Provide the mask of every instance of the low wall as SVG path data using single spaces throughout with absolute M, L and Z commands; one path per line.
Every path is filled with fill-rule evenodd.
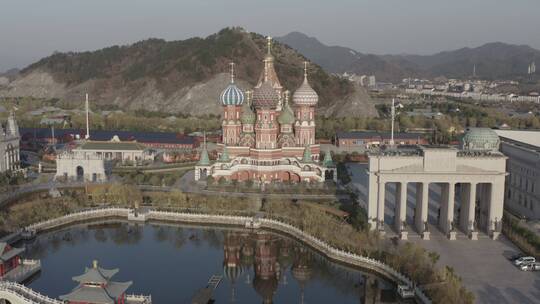
M 413 286 L 413 282 L 408 278 L 391 267 L 377 260 L 361 256 L 338 249 L 315 237 L 289 224 L 271 219 L 237 216 L 215 215 L 150 210 L 144 214 L 146 220 L 169 221 L 192 223 L 235 225 L 239 225 L 245 227 L 246 223 L 256 223 L 261 228 L 266 229 L 275 230 L 295 238 L 317 250 L 323 255 L 330 259 L 349 266 L 370 269 L 385 276 L 390 278 L 399 284 L 403 284 L 409 286 Z M 110 217 L 128 218 L 129 214 L 135 212 L 131 209 L 123 208 L 104 208 L 78 212 L 58 218 L 30 225 L 26 229 L 38 232 L 47 230 L 77 222 Z M 432 303 L 420 288 L 415 288 L 415 294 L 420 303 Z

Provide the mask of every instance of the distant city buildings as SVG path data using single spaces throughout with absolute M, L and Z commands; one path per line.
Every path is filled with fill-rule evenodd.
M 12 110 L 4 127 L 0 123 L 0 173 L 8 171 L 17 171 L 20 167 L 20 137 L 18 125 L 15 116 L 14 112 Z
M 540 131 L 495 130 L 502 140 L 501 151 L 508 157 L 507 166 L 508 175 L 506 181 L 505 205 L 512 213 L 529 219 L 540 220 Z

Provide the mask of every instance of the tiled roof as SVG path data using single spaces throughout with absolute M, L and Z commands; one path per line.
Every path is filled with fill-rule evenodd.
M 135 141 L 142 143 L 157 143 L 180 144 L 193 144 L 197 141 L 194 137 L 188 136 L 184 136 L 180 134 L 171 132 L 149 132 L 127 131 L 101 130 L 91 130 L 91 139 L 98 141 L 107 141 L 111 139 L 116 135 L 122 141 Z M 20 134 L 25 137 L 30 137 L 45 138 L 51 138 L 51 128 L 20 128 Z M 84 138 L 85 130 L 79 129 L 55 129 L 55 137 L 58 138 L 71 135 L 71 136 L 78 135 L 82 138 Z

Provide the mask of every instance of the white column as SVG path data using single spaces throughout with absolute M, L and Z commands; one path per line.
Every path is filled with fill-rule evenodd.
M 418 232 L 421 233 L 425 231 L 424 223 L 427 222 L 428 216 L 428 205 L 429 183 L 425 182 L 421 183 L 417 183 L 416 190 L 416 202 L 415 221 L 415 225 Z
M 500 225 L 503 214 L 504 192 L 504 177 L 497 177 L 497 180 L 491 184 L 491 189 L 489 205 L 488 220 L 488 233 L 495 229 L 495 222 L 498 222 Z
M 455 192 L 455 183 L 451 182 L 452 183 L 446 183 L 441 185 L 441 212 L 439 220 L 439 225 L 442 231 L 446 234 L 450 231 L 451 227 L 451 223 L 454 219 Z
M 378 186 L 378 192 L 377 219 L 377 223 L 379 230 L 383 230 L 384 228 L 384 223 L 385 203 L 385 182 L 379 181 Z
M 476 183 L 471 183 L 465 186 L 467 187 L 462 187 L 464 190 L 462 194 L 462 201 L 460 215 L 460 225 L 464 232 L 468 234 L 474 229 L 475 212 L 476 198 Z
M 374 172 L 369 174 L 368 199 L 367 210 L 368 222 L 370 225 L 370 229 L 373 230 L 376 228 L 377 210 L 378 198 L 378 194 L 377 177 Z
M 396 199 L 395 223 L 394 223 L 396 231 L 399 233 L 403 227 L 402 223 L 406 221 L 407 195 L 407 182 L 396 182 L 395 201 Z

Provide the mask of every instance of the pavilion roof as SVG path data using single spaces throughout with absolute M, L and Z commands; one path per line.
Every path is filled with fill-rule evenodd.
M 73 280 L 82 284 L 87 283 L 103 284 L 107 284 L 112 277 L 120 270 L 116 269 L 105 269 L 94 265 L 94 267 L 85 269 L 85 273 L 81 275 L 73 277 Z
M 109 282 L 106 286 L 98 285 L 93 286 L 91 285 L 79 285 L 68 294 L 60 296 L 60 299 L 65 301 L 82 303 L 103 304 L 115 304 L 116 302 L 127 289 L 132 285 L 131 281 L 127 282 Z
M 0 259 L 0 263 L 3 263 L 24 252 L 25 250 L 24 248 L 20 248 L 12 247 L 9 251 L 5 251 L 8 244 L 5 242 L 0 242 L 0 255 L 1 253 Z

